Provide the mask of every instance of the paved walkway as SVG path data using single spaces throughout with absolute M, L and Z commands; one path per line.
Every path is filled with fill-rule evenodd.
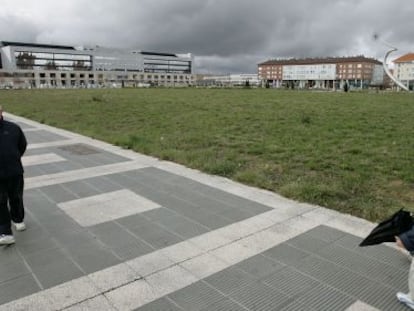
M 396 291 L 407 291 L 408 257 L 393 247 L 383 245 L 359 249 L 358 244 L 373 228 L 373 223 L 315 206 L 291 201 L 270 192 L 242 185 L 221 177 L 207 175 L 179 165 L 145 156 L 98 141 L 5 113 L 6 118 L 20 123 L 29 141 L 29 148 L 23 159 L 26 172 L 25 198 L 28 230 L 16 233 L 16 245 L 0 247 L 0 311 L 25 310 L 160 310 L 221 310 L 225 311 L 248 310 L 366 310 L 407 310 L 395 298 Z

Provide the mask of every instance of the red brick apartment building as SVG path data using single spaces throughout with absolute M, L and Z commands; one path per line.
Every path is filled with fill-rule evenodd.
M 258 75 L 260 79 L 272 87 L 312 88 L 323 89 L 341 89 L 346 82 L 352 88 L 367 88 L 371 86 L 379 87 L 384 85 L 384 71 L 381 62 L 375 59 L 362 56 L 354 57 L 331 57 L 325 58 L 281 59 L 269 60 L 262 63 L 258 64 Z

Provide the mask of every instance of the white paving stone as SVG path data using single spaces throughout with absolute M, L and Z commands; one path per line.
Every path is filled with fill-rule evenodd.
M 205 278 L 217 272 L 228 268 L 228 264 L 222 260 L 211 254 L 206 253 L 187 261 L 182 262 L 180 265 L 181 266 L 192 274 L 200 279 Z
M 278 244 L 283 240 L 280 234 L 271 229 L 268 229 L 261 231 L 246 237 L 240 240 L 240 243 L 245 247 L 255 253 L 259 253 L 263 252 L 272 247 Z
M 250 250 L 239 241 L 226 245 L 221 247 L 210 252 L 208 253 L 216 257 L 225 262 L 230 266 L 235 264 L 239 262 L 252 256 L 253 254 L 252 250 Z
M 68 308 L 64 309 L 64 311 L 89 311 L 94 310 L 99 311 L 97 310 L 108 311 L 117 311 L 110 303 L 107 298 L 103 295 L 98 296 L 90 299 L 80 303 Z
M 46 153 L 46 154 L 27 156 L 23 156 L 22 159 L 22 163 L 24 167 L 37 165 L 50 163 L 54 163 L 58 162 L 67 161 L 66 159 L 54 153 Z
M 317 221 L 322 223 L 327 226 L 337 229 L 362 238 L 368 235 L 371 231 L 376 225 L 376 224 L 360 218 L 345 214 L 332 210 L 325 208 L 319 207 L 304 213 L 302 216 L 313 221 Z
M 30 189 L 42 187 L 57 184 L 65 183 L 78 180 L 111 174 L 144 168 L 148 166 L 143 164 L 139 161 L 126 161 L 119 163 L 105 165 L 80 169 L 62 172 L 54 174 L 44 175 L 34 177 L 26 178 L 25 181 L 25 189 Z
M 0 305 L 0 311 L 20 311 L 35 310 L 50 311 L 54 310 L 49 299 L 42 293 L 38 293 L 28 296 L 22 298 L 2 305 Z
M 187 270 L 178 265 L 176 265 L 170 268 L 151 275 L 146 278 L 146 280 L 151 286 L 156 293 L 158 298 L 169 294 L 187 286 L 199 280 L 197 277 Z
M 63 139 L 65 140 L 60 140 L 56 141 L 41 143 L 32 143 L 28 144 L 27 149 L 27 150 L 45 148 L 52 147 L 56 147 L 75 144 L 79 142 L 79 140 L 75 139 Z
M 147 211 L 161 207 L 160 205 L 141 196 L 140 196 L 129 190 L 124 189 L 116 191 L 70 201 L 57 204 L 61 209 L 83 227 L 93 226 L 94 225 Z
M 178 243 L 162 249 L 161 253 L 173 261 L 173 262 L 178 263 L 192 258 L 200 255 L 202 252 L 201 248 L 197 247 L 196 244 L 192 243 L 188 241 L 184 241 L 179 243 Z
M 109 291 L 126 284 L 132 282 L 141 278 L 141 275 L 135 271 L 129 266 L 125 263 L 122 263 L 108 268 L 88 275 L 92 282 L 101 292 L 105 292 Z
M 60 310 L 99 295 L 100 293 L 98 289 L 94 285 L 88 277 L 82 277 L 77 279 L 76 279 L 46 290 L 41 293 L 43 296 L 47 297 L 49 301 L 49 306 L 44 308 L 46 309 L 50 307 L 54 310 Z
M 207 251 L 210 250 L 215 249 L 224 245 L 226 245 L 232 242 L 232 239 L 225 237 L 221 233 L 216 230 L 214 231 L 208 232 L 210 233 L 200 235 L 192 238 L 188 240 L 187 241 L 194 244 L 203 251 Z
M 358 301 L 352 305 L 345 310 L 346 311 L 380 311 L 380 310 L 364 303 L 360 301 Z
M 245 223 L 249 221 L 249 219 L 243 221 L 234 223 L 224 227 L 217 229 L 216 232 L 226 238 L 232 241 L 234 241 L 241 238 L 242 237 L 246 236 L 258 231 L 259 230 L 263 229 L 263 228 L 251 226 Z M 265 224 L 266 228 L 268 225 L 266 222 Z
M 142 279 L 137 281 L 130 283 L 112 291 L 105 293 L 104 295 L 116 309 L 122 311 L 133 310 L 158 298 L 159 294 L 155 292 L 153 288 L 145 279 Z
M 166 255 L 159 251 L 155 251 L 155 252 L 144 255 L 126 262 L 126 264 L 130 266 L 134 271 L 138 272 L 141 276 L 145 277 L 149 275 L 172 266 L 178 264 L 166 256 Z
M 244 222 L 245 225 L 251 228 L 261 229 L 272 226 L 275 223 L 274 220 L 269 217 L 269 215 L 275 212 L 277 213 L 277 211 L 275 210 L 271 210 L 271 211 L 261 214 L 257 215 L 254 217 L 246 219 Z
M 26 133 L 27 132 L 32 132 L 39 131 L 39 129 L 37 128 L 34 127 L 30 128 L 26 128 L 22 130 Z
M 328 223 L 326 225 L 331 227 L 348 233 L 362 238 L 366 237 L 372 230 L 376 225 L 376 224 L 367 221 L 350 215 L 346 215 L 342 214 L 342 215 L 337 217 L 333 219 Z

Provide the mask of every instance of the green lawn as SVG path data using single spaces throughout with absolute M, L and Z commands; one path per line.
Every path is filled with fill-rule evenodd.
M 80 133 L 150 155 L 175 162 L 213 174 L 221 175 L 243 183 L 267 189 L 297 200 L 317 204 L 374 221 L 378 221 L 401 207 L 414 211 L 414 93 L 345 93 L 286 91 L 263 89 L 162 89 L 49 90 L 32 90 L 0 91 L 0 97 L 5 110 L 41 122 Z

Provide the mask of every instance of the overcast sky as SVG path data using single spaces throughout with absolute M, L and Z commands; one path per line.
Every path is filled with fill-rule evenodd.
M 344 56 L 363 55 L 381 60 L 388 49 L 385 42 L 399 48 L 389 59 L 414 51 L 414 0 L 223 0 L 29 0 L 1 0 L 0 19 L 0 41 L 19 41 L 36 43 L 74 45 L 95 45 L 128 48 L 150 51 L 181 53 L 192 53 L 195 58 L 195 73 L 256 73 L 258 63 L 274 58 Z M 379 34 L 379 40 L 372 39 L 374 34 Z

